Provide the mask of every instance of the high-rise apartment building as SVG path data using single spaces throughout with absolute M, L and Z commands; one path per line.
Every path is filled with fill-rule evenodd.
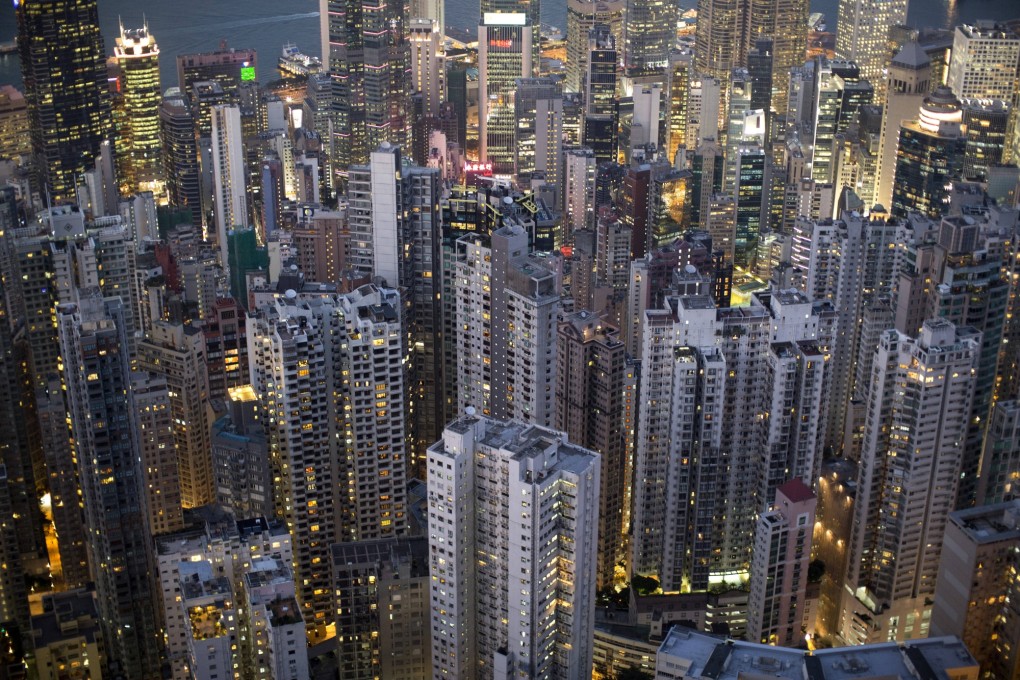
M 982 676 L 998 680 L 1015 677 L 1020 671 L 1020 606 L 1015 601 L 1020 581 L 1020 499 L 957 511 L 949 515 L 943 542 L 943 553 L 934 594 L 931 618 L 931 636 L 953 635 L 961 638 L 981 666 Z
M 99 610 L 108 657 L 127 678 L 161 678 L 158 633 L 160 623 L 154 610 L 153 573 L 150 529 L 148 525 L 142 486 L 142 472 L 135 448 L 135 436 L 129 399 L 124 398 L 131 388 L 122 303 L 116 299 L 102 299 L 97 292 L 84 291 L 79 303 L 58 306 L 57 315 L 71 429 L 75 445 L 87 533 L 86 541 L 99 603 Z
M 831 342 L 835 318 L 830 304 L 815 304 L 798 292 L 783 292 L 758 297 L 750 307 L 718 309 L 711 297 L 699 294 L 667 297 L 665 307 L 644 312 L 640 389 L 643 408 L 639 411 L 634 472 L 633 572 L 655 577 L 665 592 L 706 591 L 713 582 L 747 579 L 754 526 L 758 513 L 772 506 L 775 489 L 793 476 L 813 483 L 820 468 L 825 429 L 825 349 Z
M 854 521 L 842 607 L 841 637 L 851 643 L 926 637 L 929 633 L 930 606 L 943 550 L 942 539 L 956 496 L 976 376 L 975 368 L 979 347 L 979 334 L 942 319 L 926 320 L 916 340 L 895 330 L 884 331 L 880 337 L 866 399 L 866 413 Z
M 556 381 L 557 395 L 555 427 L 566 433 L 570 441 L 598 453 L 601 458 L 601 477 L 597 564 L 596 576 L 599 587 L 613 585 L 616 567 L 626 557 L 624 553 L 625 536 L 629 528 L 623 524 L 625 499 L 631 480 L 631 473 L 626 456 L 627 434 L 624 430 L 624 385 L 626 366 L 625 348 L 615 328 L 608 326 L 592 312 L 581 310 L 565 317 L 558 328 Z
M 166 379 L 161 375 L 144 371 L 132 372 L 130 394 L 134 433 L 137 439 L 136 444 L 142 473 L 140 482 L 143 486 L 144 506 L 148 517 L 147 526 L 153 536 L 183 529 L 180 486 L 169 392 Z
M 806 592 L 817 501 L 814 492 L 800 480 L 795 478 L 777 488 L 775 501 L 771 509 L 761 514 L 756 528 L 751 565 L 750 590 L 748 605 L 748 638 L 753 641 L 788 647 L 799 646 L 803 641 L 802 623 L 806 601 Z
M 206 357 L 205 339 L 200 329 L 194 326 L 160 321 L 155 321 L 146 339 L 138 344 L 138 362 L 140 368 L 164 376 L 170 393 L 173 432 L 180 479 L 179 502 L 186 508 L 194 508 L 213 503 L 216 497 L 213 474 L 208 416 L 209 400 L 208 365 Z
M 860 77 L 874 85 L 876 92 L 876 100 L 881 103 L 885 101 L 887 75 L 886 70 L 893 55 L 895 46 L 890 33 L 892 27 L 906 24 L 908 0 L 839 0 L 836 46 L 836 58 L 852 61 L 860 67 Z
M 594 184 L 596 168 L 596 159 L 592 149 L 582 148 L 565 151 L 564 169 L 563 200 L 564 228 L 563 239 L 566 243 L 572 242 L 572 235 L 575 231 L 588 228 L 594 223 Z
M 330 551 L 336 609 L 338 669 L 341 676 L 353 680 L 370 680 L 381 677 L 397 680 L 421 680 L 432 676 L 430 635 L 431 627 L 428 537 L 396 538 L 335 544 Z
M 252 385 L 261 400 L 273 472 L 275 514 L 286 521 L 294 544 L 298 596 L 307 625 L 318 630 L 333 620 L 329 567 L 329 546 L 337 542 L 403 535 L 407 527 L 404 356 L 400 298 L 396 291 L 366 285 L 346 296 L 314 292 L 303 298 L 292 290 L 261 307 L 249 323 L 248 338 Z
M 51 205 L 76 199 L 76 178 L 92 167 L 99 154 L 100 144 L 109 137 L 112 124 L 103 38 L 100 32 L 96 0 L 27 0 L 16 5 L 18 28 L 18 46 L 28 105 L 35 172 L 40 194 L 48 194 Z
M 408 40 L 408 3 L 389 3 L 382 0 L 327 0 L 320 13 L 323 60 L 333 79 L 333 142 L 335 171 L 345 180 L 349 166 L 368 162 L 370 153 L 385 142 L 404 147 L 409 140 L 411 117 L 409 106 L 411 66 L 410 62 L 411 50 Z
M 249 225 L 246 174 L 244 160 L 244 142 L 242 134 L 240 108 L 232 105 L 221 105 L 212 107 L 210 112 L 212 124 L 211 135 L 212 191 L 215 220 L 215 241 L 219 246 L 222 267 L 228 267 L 230 260 L 228 249 L 230 232 L 236 228 L 245 228 Z
M 554 422 L 555 402 L 556 318 L 559 307 L 559 288 L 556 274 L 528 256 L 528 235 L 521 226 L 509 224 L 492 232 L 490 236 L 468 235 L 458 240 L 453 294 L 455 301 L 458 403 L 461 409 L 471 406 L 484 415 L 496 418 L 507 418 L 548 426 Z
M 536 24 L 530 23 L 528 14 L 523 12 L 484 14 L 478 29 L 479 57 L 478 97 L 479 107 L 479 157 L 482 162 L 492 163 L 493 174 L 507 176 L 514 172 L 516 128 L 513 92 L 517 79 L 531 77 L 533 68 L 533 43 L 538 44 L 533 35 Z
M 435 528 L 429 540 L 430 550 L 433 677 L 482 678 L 521 677 L 589 677 L 592 665 L 600 466 L 599 455 L 570 443 L 563 433 L 514 421 L 502 422 L 469 414 L 448 424 L 442 439 L 428 450 L 428 479 L 430 526 Z
M 118 132 L 117 153 L 122 158 L 120 184 L 126 195 L 141 191 L 160 192 L 163 169 L 161 162 L 160 120 L 159 111 L 161 99 L 159 64 L 159 49 L 148 27 L 127 30 L 121 25 L 121 32 L 116 41 L 114 56 L 121 75 L 124 116 L 124 124 Z

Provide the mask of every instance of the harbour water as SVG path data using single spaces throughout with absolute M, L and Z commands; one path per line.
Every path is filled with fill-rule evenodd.
M 293 41 L 304 53 L 320 56 L 319 0 L 159 0 L 99 0 L 100 22 L 106 42 L 107 53 L 111 55 L 114 39 L 118 32 L 118 17 L 129 27 L 136 26 L 146 19 L 162 50 L 161 70 L 164 88 L 176 85 L 175 56 L 179 54 L 215 50 L 223 39 L 229 39 L 229 44 L 238 47 L 255 47 L 259 56 L 259 79 L 265 81 L 274 78 L 277 60 L 284 43 Z M 984 19 L 1007 19 L 1020 17 L 1020 7 L 1012 0 L 911 0 L 908 20 L 912 25 L 941 27 Z M 478 0 L 447 0 L 446 16 L 450 29 L 472 31 L 478 12 Z M 566 0 L 542 0 L 542 22 L 566 30 Z M 17 32 L 12 2 L 0 0 L 0 42 L 12 39 Z M 22 84 L 17 54 L 0 55 L 0 83 Z M 835 30 L 838 0 L 811 0 L 811 11 L 824 13 L 830 30 Z M 685 10 L 696 5 L 697 0 L 679 0 Z

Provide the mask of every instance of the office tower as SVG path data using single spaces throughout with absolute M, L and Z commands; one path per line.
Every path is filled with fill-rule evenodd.
M 881 103 L 885 102 L 886 82 L 886 71 L 895 49 L 890 33 L 892 27 L 906 24 L 908 0 L 840 0 L 838 14 L 837 33 L 835 53 L 838 59 L 853 61 L 860 69 L 860 78 L 873 84 L 876 90 L 876 102 Z
M 753 142 L 763 146 L 765 141 L 766 121 L 765 111 L 751 109 L 752 92 L 750 75 L 746 69 L 735 69 L 729 79 L 728 101 L 724 111 L 720 111 L 720 115 L 724 115 L 726 123 L 725 138 L 725 149 L 726 169 L 724 187 L 725 193 L 732 194 L 736 187 L 736 167 L 738 148 L 741 144 Z
M 40 195 L 47 195 L 51 205 L 75 200 L 76 177 L 91 167 L 99 153 L 100 144 L 110 136 L 112 122 L 107 84 L 104 43 L 98 23 L 97 1 L 93 0 L 29 0 L 18 4 L 16 10 L 18 25 L 18 46 L 29 112 L 35 178 Z
M 758 144 L 742 144 L 736 148 L 736 181 L 735 190 L 736 202 L 735 215 L 734 264 L 745 267 L 751 267 L 755 260 L 759 238 L 763 230 L 767 206 L 766 195 L 767 179 L 766 154 Z
M 888 88 L 880 140 L 878 173 L 875 182 L 875 191 L 872 204 L 878 204 L 889 210 L 892 204 L 893 179 L 895 175 L 899 128 L 903 121 L 913 118 L 931 89 L 932 75 L 930 59 L 918 43 L 912 42 L 903 46 L 892 59 L 888 73 Z
M 757 96 L 766 101 L 771 100 L 771 108 L 781 114 L 785 113 L 789 69 L 803 65 L 807 42 L 807 23 L 809 3 L 799 0 L 752 0 L 748 8 L 747 67 L 752 70 L 755 59 L 762 60 L 767 53 L 771 78 L 769 85 L 771 96 L 763 91 Z M 762 39 L 772 42 L 770 49 L 766 49 Z
M 689 154 L 695 150 L 687 147 L 687 132 L 689 124 L 689 104 L 694 56 L 691 51 L 671 52 L 668 68 L 666 72 L 666 139 L 665 146 L 666 160 L 676 165 L 681 161 L 677 156 L 678 150 L 683 146 Z
M 597 27 L 607 32 L 615 46 L 622 46 L 624 41 L 626 0 L 595 1 L 591 0 L 567 0 L 566 51 L 566 71 L 564 81 L 564 90 L 568 92 L 583 92 L 585 87 L 584 79 L 588 69 L 590 49 L 590 35 Z
M 557 81 L 552 78 L 518 78 L 515 83 L 513 94 L 514 118 L 516 122 L 514 147 L 515 161 L 515 170 L 518 186 L 529 187 L 533 179 L 543 178 L 545 183 L 558 187 L 560 183 L 562 156 L 562 92 Z
M 409 26 L 409 42 L 411 55 L 412 91 L 421 93 L 424 105 L 423 114 L 426 118 L 437 117 L 440 112 L 440 105 L 447 100 L 445 41 L 439 22 L 432 19 L 411 18 Z
M 209 388 L 205 338 L 200 328 L 189 325 L 155 321 L 147 338 L 138 344 L 138 364 L 141 369 L 164 376 L 170 395 L 174 442 L 179 469 L 180 487 L 180 503 L 186 508 L 194 508 L 213 503 L 216 498 L 210 449 L 208 413 L 209 401 Z
M 668 245 L 686 233 L 690 228 L 692 172 L 685 170 L 671 170 L 653 177 L 650 188 L 649 210 L 645 249 L 648 251 Z
M 622 190 L 619 194 L 619 209 L 623 223 L 631 230 L 632 236 L 631 254 L 633 258 L 638 259 L 644 256 L 647 251 L 648 220 L 651 196 L 651 184 L 653 176 L 653 166 L 648 164 L 627 166 Z
M 469 235 L 458 240 L 453 293 L 456 304 L 456 328 L 458 399 L 460 410 L 471 406 L 484 415 L 496 418 L 509 418 L 545 426 L 552 425 L 555 407 L 556 316 L 560 305 L 557 274 L 528 257 L 528 234 L 520 225 L 507 224 L 487 236 Z
M 479 41 L 479 74 L 478 78 L 479 96 L 479 157 L 482 162 L 492 163 L 493 173 L 498 176 L 510 176 L 514 171 L 514 150 L 515 130 L 513 90 L 517 79 L 531 77 L 533 68 L 533 31 L 536 24 L 529 23 L 527 14 L 518 12 L 502 14 L 483 14 L 483 20 L 478 29 Z M 537 9 L 539 3 L 535 2 L 533 6 Z
M 563 433 L 514 421 L 498 421 L 469 414 L 448 424 L 442 439 L 428 449 L 429 513 L 435 513 L 437 525 L 446 527 L 446 535 L 430 537 L 430 550 L 433 674 L 437 677 L 477 678 L 518 676 L 582 678 L 591 675 L 600 472 L 599 455 L 570 443 Z
M 617 43 L 608 25 L 596 24 L 588 35 L 585 63 L 581 85 L 584 96 L 584 111 L 586 117 L 615 117 L 617 106 Z
M 747 70 L 751 85 L 750 110 L 762 110 L 765 115 L 765 140 L 768 141 L 773 109 L 778 110 L 779 105 L 786 102 L 788 98 L 786 87 L 773 88 L 774 83 L 781 86 L 788 85 L 789 81 L 788 74 L 789 69 L 774 74 L 773 69 L 775 61 L 774 42 L 771 38 L 764 37 L 754 40 L 754 46 L 748 51 L 747 62 Z
M 1006 102 L 999 100 L 971 100 L 965 99 L 961 101 L 963 109 L 963 124 L 966 132 L 965 155 L 962 173 L 963 179 L 987 181 L 989 167 L 1001 164 L 1008 141 L 1007 132 L 1012 107 Z
M 177 458 L 174 443 L 170 397 L 166 379 L 160 375 L 143 371 L 134 371 L 131 376 L 130 398 L 136 444 L 141 466 L 144 504 L 147 515 L 147 525 L 152 536 L 180 530 L 184 527 L 181 506 L 181 494 Z
M 199 157 L 191 108 L 186 97 L 178 91 L 164 98 L 159 109 L 163 169 L 170 205 L 177 209 L 191 209 L 194 222 L 200 225 L 203 217 L 201 206 L 201 175 L 199 167 Z
M 743 42 L 745 3 L 741 0 L 699 0 L 697 8 L 699 20 L 696 27 L 695 66 L 698 73 L 721 80 L 727 80 L 732 70 L 742 65 L 741 49 Z
M 159 191 L 163 170 L 161 163 L 160 119 L 159 112 L 161 97 L 159 69 L 159 49 L 148 27 L 125 30 L 123 24 L 114 49 L 114 58 L 120 70 L 125 123 L 119 131 L 116 150 L 123 159 L 119 181 L 126 195 L 140 191 Z
M 815 70 L 814 94 L 815 98 L 811 169 L 811 178 L 817 182 L 831 183 L 835 175 L 835 144 L 837 136 L 846 133 L 861 107 L 871 103 L 874 94 L 871 84 L 860 78 L 861 69 L 852 62 L 819 58 Z
M 273 513 L 272 485 L 268 444 L 264 427 L 258 417 L 258 399 L 250 385 L 229 389 L 226 402 L 227 412 L 212 424 L 210 438 L 214 480 L 216 487 L 216 503 L 228 509 L 237 517 L 270 517 Z
M 0 158 L 16 160 L 20 158 L 29 156 L 32 152 L 28 106 L 23 94 L 12 85 L 1 85 L 0 90 Z
M 630 470 L 627 466 L 623 412 L 624 402 L 625 349 L 616 329 L 607 325 L 590 311 L 581 310 L 566 316 L 558 327 L 556 376 L 557 394 L 555 426 L 567 435 L 568 440 L 600 454 L 601 478 L 596 576 L 598 588 L 614 585 L 617 565 L 624 560 L 625 535 L 629 528 L 623 524 L 625 491 L 630 485 Z
M 946 525 L 942 557 L 933 599 L 931 626 L 931 636 L 958 636 L 980 663 L 983 677 L 998 678 L 1015 677 L 1020 668 L 1020 629 L 1016 626 L 1020 612 L 1012 599 L 1016 596 L 1020 563 L 1020 499 L 952 512 Z
M 408 5 L 404 3 L 388 3 L 382 0 L 326 0 L 320 13 L 323 59 L 333 79 L 333 145 L 335 156 L 334 166 L 340 177 L 346 179 L 349 166 L 368 162 L 370 153 L 385 142 L 404 147 L 408 142 L 411 118 L 408 101 L 411 50 L 408 40 Z
M 383 677 L 397 680 L 419 680 L 431 676 L 430 603 L 428 537 L 396 538 L 336 544 L 331 547 L 332 590 L 335 595 L 338 669 L 341 677 L 353 679 Z
M 584 92 L 584 113 L 581 132 L 581 142 L 594 151 L 598 163 L 616 161 L 618 132 L 617 128 L 618 108 L 616 88 L 617 84 L 618 53 L 614 37 L 606 25 L 600 24 L 591 31 L 588 38 L 588 51 L 586 55 L 586 68 L 581 85 Z
M 151 535 L 145 511 L 141 469 L 135 449 L 135 437 L 129 400 L 124 397 L 131 388 L 126 336 L 123 321 L 123 306 L 118 299 L 101 299 L 97 292 L 85 291 L 78 304 L 63 304 L 56 308 L 69 414 L 78 468 L 87 534 L 86 542 L 96 588 L 107 653 L 124 675 L 133 678 L 160 678 L 159 621 L 153 609 Z
M 658 0 L 643 1 L 639 0 L 627 0 L 625 14 L 623 66 L 628 71 L 638 71 L 665 67 L 668 63 L 669 55 L 676 42 L 675 28 L 678 18 L 679 6 L 675 3 Z
M 594 221 L 594 189 L 596 166 L 596 161 L 593 150 L 586 148 L 565 151 L 565 174 L 563 190 L 564 242 L 570 243 L 573 232 L 590 227 Z
M 403 534 L 407 529 L 405 434 L 404 342 L 400 319 L 400 298 L 396 292 L 367 285 L 348 295 L 312 292 L 305 300 L 292 290 L 259 308 L 247 332 L 253 389 L 260 397 L 273 471 L 275 515 L 287 521 L 295 548 L 295 576 L 304 619 L 310 630 L 319 630 L 333 620 L 328 571 L 329 546 L 336 542 L 381 538 Z M 298 416 L 274 420 L 266 416 L 281 410 Z M 343 428 L 344 438 L 331 435 L 334 427 Z
M 627 158 L 633 158 L 635 153 L 645 154 L 648 149 L 659 147 L 660 118 L 662 86 L 659 82 L 647 86 L 635 87 L 632 95 L 633 107 L 630 124 L 629 137 L 629 144 L 621 150 Z
M 178 85 L 182 92 L 190 92 L 195 83 L 212 81 L 217 83 L 230 98 L 238 98 L 243 83 L 253 82 L 257 80 L 257 55 L 254 49 L 229 48 L 224 40 L 215 52 L 177 55 L 177 65 Z
M 959 99 L 991 99 L 1012 102 L 1016 94 L 1017 80 L 1020 69 L 1020 35 L 1007 26 L 979 20 L 976 25 L 961 24 L 955 28 L 950 62 L 945 84 Z
M 841 636 L 850 643 L 861 643 L 871 640 L 899 640 L 928 636 L 930 599 L 933 595 L 946 524 L 955 499 L 975 380 L 974 368 L 979 347 L 977 335 L 941 318 L 925 322 L 916 340 L 893 329 L 882 333 L 874 360 L 873 375 L 866 399 L 868 414 L 863 438 L 854 523 L 842 609 Z
M 240 110 L 235 105 L 214 106 L 211 111 L 212 128 L 211 132 L 213 197 L 216 233 L 215 240 L 219 247 L 222 266 L 229 267 L 228 234 L 232 229 L 246 227 L 248 223 L 248 209 Z
M 908 212 L 915 211 L 932 218 L 938 218 L 946 211 L 947 183 L 962 173 L 966 142 L 961 126 L 963 116 L 959 102 L 948 88 L 941 86 L 925 98 L 915 119 L 902 122 L 900 128 L 891 205 L 891 214 L 904 218 Z
M 748 604 L 748 640 L 787 647 L 799 646 L 803 641 L 802 625 L 808 581 L 808 565 L 811 558 L 812 534 L 815 522 L 816 496 L 801 480 L 795 478 L 776 489 L 776 499 L 771 509 L 761 514 L 757 524 L 751 563 L 750 592 Z

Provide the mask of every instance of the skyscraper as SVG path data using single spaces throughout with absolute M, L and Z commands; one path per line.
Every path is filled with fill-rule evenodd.
M 411 80 L 410 47 L 408 40 L 408 3 L 394 3 L 383 0 L 322 0 L 320 13 L 323 59 L 333 79 L 333 96 L 334 168 L 345 181 L 349 166 L 368 162 L 370 153 L 385 141 L 402 147 L 407 145 L 410 130 L 409 89 Z
M 938 218 L 946 209 L 947 183 L 962 174 L 966 143 L 962 127 L 963 114 L 959 102 L 948 88 L 941 86 L 924 99 L 916 119 L 904 121 L 900 128 L 891 210 L 893 215 L 904 217 L 911 211 L 917 211 L 931 218 Z
M 515 170 L 518 185 L 530 188 L 533 178 L 559 188 L 562 162 L 562 91 L 558 82 L 551 78 L 521 78 L 516 81 L 513 96 L 514 117 L 516 122 L 514 149 L 515 155 Z
M 479 157 L 481 161 L 491 163 L 494 174 L 508 176 L 514 172 L 515 154 L 514 145 L 516 127 L 513 92 L 517 79 L 531 77 L 533 53 L 532 44 L 535 24 L 530 23 L 528 14 L 521 12 L 509 13 L 486 13 L 478 29 L 479 41 L 479 113 Z
M 260 397 L 273 471 L 275 514 L 287 522 L 294 546 L 294 566 L 302 612 L 309 629 L 321 633 L 334 614 L 329 567 L 329 546 L 337 542 L 401 536 L 407 529 L 404 358 L 400 297 L 395 291 L 367 285 L 348 295 L 313 292 L 302 298 L 293 289 L 260 308 L 248 327 L 249 358 L 254 390 Z M 270 416 L 281 411 L 289 416 L 275 419 Z
M 429 513 L 445 531 L 430 538 L 433 677 L 454 677 L 466 680 L 496 677 L 590 677 L 593 653 L 595 581 L 600 473 L 599 455 L 570 443 L 563 433 L 518 422 L 492 420 L 471 413 L 448 424 L 441 440 L 428 449 Z
M 613 43 L 622 47 L 624 31 L 625 0 L 567 0 L 567 58 L 564 90 L 568 92 L 582 92 L 587 69 L 590 49 L 589 42 L 589 34 L 597 26 L 603 26 L 613 38 Z
M 194 121 L 191 108 L 186 97 L 178 90 L 174 92 L 169 92 L 160 105 L 159 111 L 163 169 L 170 205 L 177 209 L 190 209 L 196 225 L 201 225 L 203 218 L 201 202 L 201 171 L 199 165 L 199 154 L 196 139 Z
M 569 440 L 601 455 L 601 483 L 596 577 L 599 587 L 613 585 L 616 566 L 624 559 L 624 538 L 629 528 L 623 524 L 625 499 L 630 485 L 631 472 L 626 461 L 626 434 L 624 430 L 624 403 L 625 349 L 616 329 L 606 325 L 591 311 L 580 310 L 566 317 L 559 325 L 557 343 L 556 387 L 557 391 L 556 428 L 565 432 Z
M 803 643 L 802 623 L 806 601 L 806 591 L 817 500 L 811 489 L 798 479 L 793 479 L 777 488 L 775 503 L 771 509 L 761 514 L 757 525 L 751 565 L 750 592 L 748 607 L 748 640 L 788 647 L 798 646 Z
M 16 6 L 18 25 L 18 45 L 29 110 L 35 173 L 40 192 L 48 192 L 51 203 L 74 201 L 77 176 L 90 169 L 99 153 L 100 143 L 110 136 L 112 123 L 107 85 L 104 44 L 98 23 L 97 0 L 25 0 Z
M 627 0 L 626 6 L 624 34 L 625 40 L 623 61 L 625 69 L 639 71 L 644 69 L 661 68 L 667 65 L 670 52 L 676 41 L 676 25 L 679 13 L 679 4 L 665 0 Z
M 214 106 L 211 111 L 212 127 L 211 137 L 212 155 L 213 204 L 215 215 L 215 241 L 219 247 L 222 266 L 229 267 L 228 244 L 228 235 L 231 230 L 248 226 L 248 207 L 240 109 L 231 105 Z
M 876 91 L 876 101 L 884 104 L 886 88 L 886 70 L 893 55 L 895 45 L 891 42 L 890 27 L 906 24 L 908 0 L 840 0 L 838 15 L 836 47 L 836 58 L 855 62 L 860 67 L 860 77 L 872 83 Z
M 916 340 L 892 329 L 881 333 L 866 401 L 868 410 L 862 447 L 853 533 L 850 545 L 842 611 L 841 635 L 850 643 L 861 643 L 871 640 L 899 640 L 928 636 L 928 614 L 937 576 L 943 536 L 956 495 L 976 376 L 975 369 L 981 335 L 940 318 L 926 321 Z
M 423 101 L 423 115 L 430 118 L 439 116 L 440 105 L 447 100 L 445 38 L 441 32 L 440 25 L 436 20 L 411 18 L 409 28 L 410 61 L 412 78 L 411 89 L 421 94 Z
M 538 34 L 541 24 L 541 0 L 480 0 L 480 24 L 490 24 L 488 16 L 493 15 L 523 14 L 525 18 L 523 24 L 532 28 L 534 38 L 528 45 L 526 50 L 531 53 L 528 63 L 528 70 L 522 77 L 538 76 L 540 67 L 540 43 Z M 504 16 L 500 18 L 512 21 L 518 21 Z
M 159 49 L 148 27 L 126 30 L 121 24 L 121 34 L 116 40 L 114 55 L 122 76 L 122 93 L 124 101 L 125 125 L 118 131 L 117 154 L 122 158 L 120 184 L 125 189 L 122 193 L 130 194 L 140 191 L 151 191 L 161 193 L 163 171 L 160 155 L 161 150 L 159 109 L 161 100 L 159 64 Z
M 95 289 L 83 291 L 79 303 L 59 306 L 57 314 L 72 435 L 74 440 L 87 532 L 86 543 L 94 577 L 108 656 L 127 678 L 161 678 L 158 632 L 160 625 L 154 612 L 153 571 L 151 533 L 146 516 L 140 463 L 135 450 L 135 432 L 128 394 L 131 382 L 121 300 L 101 297 Z

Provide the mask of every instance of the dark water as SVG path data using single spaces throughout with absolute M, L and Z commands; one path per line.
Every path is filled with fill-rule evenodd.
M 99 0 L 100 21 L 106 41 L 106 52 L 111 55 L 119 17 L 130 27 L 140 25 L 144 16 L 161 49 L 161 69 L 164 88 L 176 84 L 175 58 L 177 54 L 214 50 L 226 38 L 233 47 L 254 47 L 259 53 L 259 80 L 266 81 L 273 77 L 278 56 L 284 42 L 294 42 L 306 53 L 320 55 L 318 0 Z M 916 27 L 932 26 L 944 27 L 980 19 L 1007 19 L 1020 17 L 1020 5 L 1014 0 L 911 0 L 908 20 Z M 478 0 L 447 0 L 446 17 L 451 29 L 472 30 L 478 18 Z M 565 30 L 566 0 L 542 0 L 542 21 Z M 10 40 L 17 33 L 12 0 L 0 0 L 0 41 Z M 0 83 L 22 83 L 17 55 L 0 56 Z M 811 0 L 811 11 L 825 13 L 830 30 L 835 29 L 838 0 Z M 696 0 L 680 0 L 681 6 L 688 8 L 696 5 Z

